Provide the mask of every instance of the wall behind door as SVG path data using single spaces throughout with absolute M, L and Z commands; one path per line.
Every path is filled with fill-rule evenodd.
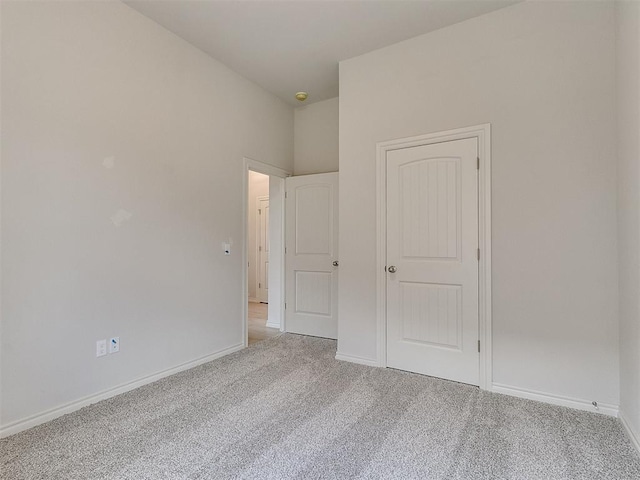
M 493 165 L 493 299 L 494 381 L 509 386 L 618 405 L 618 349 L 616 220 L 615 70 L 614 7 L 612 2 L 525 2 L 340 63 L 340 318 L 338 351 L 368 359 L 376 359 L 376 178 L 376 142 L 490 122 L 492 126 Z

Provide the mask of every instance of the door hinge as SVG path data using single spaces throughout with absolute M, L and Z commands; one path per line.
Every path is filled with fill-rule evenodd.
M 262 246 L 259 246 L 259 252 L 263 251 L 262 250 Z
M 477 252 L 477 259 L 479 262 L 480 258 L 480 250 L 478 247 Z
M 285 245 L 285 255 L 287 252 L 287 248 Z
M 259 288 L 263 288 L 261 286 L 261 283 L 259 283 Z
M 286 311 L 287 308 L 287 304 L 286 301 L 284 305 Z
M 286 190 L 285 192 L 285 200 L 287 197 L 288 196 Z
M 258 209 L 258 212 L 260 216 L 261 214 L 261 209 Z
M 479 170 L 480 166 L 480 160 L 478 156 L 477 158 L 477 170 Z
M 480 353 L 481 349 L 481 343 L 479 339 L 478 341 L 478 353 Z

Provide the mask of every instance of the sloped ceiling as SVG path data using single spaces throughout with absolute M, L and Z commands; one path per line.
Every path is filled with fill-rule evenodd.
M 294 93 L 301 90 L 309 92 L 308 104 L 338 96 L 338 62 L 386 46 L 514 4 L 518 0 L 388 0 L 382 1 L 336 0 L 259 1 L 175 0 L 127 0 L 125 3 L 184 39 L 237 72 L 293 105 L 299 104 L 294 98 Z

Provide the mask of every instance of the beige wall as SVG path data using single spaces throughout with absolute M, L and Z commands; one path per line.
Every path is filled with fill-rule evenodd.
M 620 414 L 635 436 L 636 442 L 640 443 L 640 193 L 640 9 L 640 3 L 627 1 L 617 3 L 617 24 L 618 30 L 617 45 L 618 139 L 618 179 L 619 183 L 618 208 L 620 311 L 620 377 L 621 385 Z
M 296 108 L 294 112 L 294 174 L 298 175 L 333 172 L 338 171 L 338 115 L 339 103 L 338 98 L 331 99 Z
M 248 210 L 247 214 L 248 218 L 247 233 L 248 259 L 248 294 L 250 299 L 256 299 L 257 293 L 258 272 L 257 265 L 257 250 L 259 230 L 257 215 L 257 197 L 269 197 L 269 176 L 250 171 L 248 185 Z
M 293 170 L 293 111 L 290 107 L 120 2 L 2 2 L 2 400 L 1 424 L 5 427 L 12 422 L 242 343 L 242 218 L 242 156 Z M 95 341 L 120 335 L 121 352 L 101 358 L 95 357 Z M 223 256 L 222 243 L 233 240 L 232 256 Z
M 615 72 L 614 5 L 606 2 L 525 2 L 340 63 L 340 315 L 338 349 L 341 354 L 376 360 L 376 177 L 376 142 L 486 123 L 492 123 L 493 191 L 493 381 L 507 386 L 582 400 L 618 405 L 618 354 L 616 214 Z

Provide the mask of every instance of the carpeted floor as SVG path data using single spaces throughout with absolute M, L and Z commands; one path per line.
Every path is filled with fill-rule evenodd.
M 284 334 L 254 345 L 245 350 L 91 406 L 43 425 L 0 441 L 0 479 L 49 479 L 316 479 L 533 479 L 640 480 L 640 459 L 614 418 L 480 391 L 473 387 L 419 375 L 335 361 L 335 341 Z

